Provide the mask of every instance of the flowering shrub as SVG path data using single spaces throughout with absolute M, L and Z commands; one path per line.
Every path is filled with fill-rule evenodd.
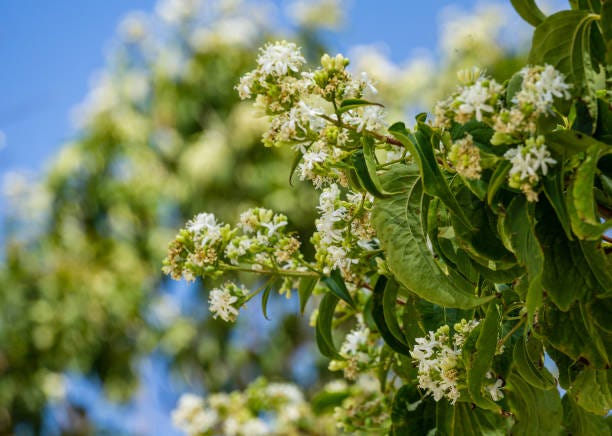
M 246 217 L 257 216 L 247 233 L 243 217 L 240 226 L 245 234 L 214 224 L 214 238 L 194 230 L 201 217 L 196 217 L 171 245 L 165 268 L 175 277 L 216 277 L 238 267 L 270 278 L 261 289 L 264 314 L 269 290 L 297 288 L 303 308 L 308 298 L 317 298 L 315 337 L 321 353 L 330 359 L 330 370 L 341 370 L 349 381 L 368 374 L 378 377 L 380 396 L 374 404 L 366 398 L 356 407 L 370 415 L 363 427 L 401 434 L 449 433 L 550 434 L 563 430 L 572 434 L 608 434 L 604 419 L 612 405 L 609 374 L 612 339 L 609 312 L 612 284 L 609 254 L 612 250 L 606 230 L 612 227 L 612 112 L 611 108 L 612 2 L 572 2 L 572 9 L 546 17 L 531 1 L 512 1 L 519 14 L 535 27 L 528 65 L 502 84 L 478 69 L 460 71 L 457 90 L 434 106 L 433 117 L 420 113 L 412 129 L 399 122 L 388 126 L 383 106 L 376 102 L 376 88 L 366 75 L 354 76 L 346 68 L 349 62 L 345 57 L 324 55 L 318 68 L 309 70 L 297 45 L 286 41 L 266 44 L 259 52 L 256 69 L 246 74 L 236 87 L 242 99 L 255 99 L 255 106 L 271 120 L 262 142 L 269 147 L 291 147 L 296 154 L 292 171 L 320 191 L 319 214 L 311 241 L 317 253 L 310 261 L 298 253 L 299 241 L 285 244 L 287 220 L 268 211 L 247 212 Z M 211 295 L 211 310 L 230 319 L 251 296 L 234 286 Z M 347 408 L 347 398 L 337 398 L 337 406 Z M 561 399 L 557 386 L 568 391 Z M 339 348 L 335 339 L 345 335 Z

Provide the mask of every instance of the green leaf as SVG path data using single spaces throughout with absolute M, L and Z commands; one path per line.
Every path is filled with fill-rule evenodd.
M 436 403 L 429 397 L 423 397 L 414 384 L 406 384 L 399 389 L 394 397 L 391 409 L 392 430 L 390 434 L 398 436 L 428 434 L 432 430 L 436 428 Z
M 594 146 L 605 149 L 605 145 L 591 136 L 575 130 L 557 130 L 546 134 L 545 137 L 547 146 L 558 154 L 567 159 L 575 154 L 584 152 Z
M 523 77 L 521 73 L 517 71 L 509 80 L 506 89 L 506 95 L 505 100 L 508 105 L 510 104 L 515 96 L 522 88 Z
M 498 209 L 497 205 L 494 202 L 497 194 L 500 189 L 505 183 L 507 179 L 508 174 L 512 166 L 511 162 L 507 160 L 503 160 L 495 169 L 490 179 L 487 194 L 487 204 L 494 210 Z
M 612 64 L 612 2 L 606 0 L 602 5 L 600 15 L 601 17 L 599 21 L 603 37 L 605 41 L 606 49 L 606 63 Z
M 310 402 L 313 412 L 318 415 L 328 412 L 333 412 L 334 409 L 341 406 L 343 401 L 351 395 L 348 391 L 330 392 L 326 390 L 319 392 L 313 396 Z
M 444 400 L 437 403 L 437 417 L 438 425 L 436 434 L 452 436 L 503 436 L 507 434 L 507 422 L 500 414 L 478 408 L 474 408 L 471 403 L 459 402 L 452 406 Z
M 596 325 L 596 321 L 584 303 L 575 303 L 566 313 L 551 305 L 545 305 L 539 313 L 539 320 L 538 329 L 545 338 L 549 344 L 575 361 L 579 361 L 598 369 L 604 369 L 610 366 L 610 358 L 607 351 L 612 350 L 612 335 Z
M 546 17 L 543 12 L 539 9 L 534 0 L 510 0 L 514 8 L 521 17 L 530 24 L 534 26 L 538 26 Z
M 344 113 L 350 110 L 358 108 L 358 107 L 375 105 L 376 106 L 384 107 L 382 104 L 362 99 L 347 99 L 342 101 L 338 109 L 338 113 Z
M 472 224 L 472 229 L 466 228 L 461 221 L 456 218 L 456 216 L 451 216 L 451 222 L 455 232 L 457 243 L 467 252 L 471 254 L 473 259 L 486 267 L 494 266 L 494 269 L 507 269 L 516 265 L 516 258 L 510 251 L 505 248 L 499 238 L 489 211 L 483 203 L 467 189 L 463 188 L 458 190 L 456 194 L 457 200 L 463 209 L 465 214 Z
M 573 241 L 574 237 L 571 228 L 571 224 L 564 197 L 563 174 L 562 166 L 558 165 L 550 169 L 549 174 L 543 178 L 542 183 L 545 195 L 553 208 L 560 223 L 565 233 L 566 238 Z
M 587 411 L 599 415 L 604 416 L 608 414 L 612 408 L 612 377 L 609 369 L 605 370 L 596 370 L 587 368 L 580 373 L 574 381 L 572 386 L 568 393 L 578 405 Z
M 293 158 L 290 170 L 289 177 L 289 182 L 290 186 L 293 186 L 293 176 L 303 156 L 302 152 L 299 149 L 295 154 L 294 158 Z
M 392 279 L 390 280 L 386 277 L 381 275 L 378 279 L 373 292 L 372 316 L 379 332 L 387 345 L 397 352 L 409 356 L 410 354 L 410 349 L 406 343 L 397 320 L 396 311 L 397 302 L 396 301 L 398 287 L 396 282 Z
M 315 330 L 316 343 L 321 353 L 326 357 L 337 360 L 345 360 L 339 353 L 334 343 L 332 334 L 334 314 L 336 306 L 339 301 L 338 297 L 331 293 L 326 293 L 319 306 L 319 310 Z
M 532 336 L 525 338 L 520 338 L 516 343 L 513 350 L 513 366 L 517 373 L 528 383 L 535 388 L 545 390 L 551 389 L 556 386 L 556 382 L 553 376 L 543 365 L 544 354 L 542 342 Z
M 599 283 L 599 288 L 595 293 L 595 295 L 601 298 L 608 298 L 612 297 L 612 257 L 605 255 L 599 243 L 594 241 L 580 241 L 580 245 L 584 256 L 590 267 L 592 273 Z
M 571 182 L 566 200 L 573 231 L 580 239 L 600 240 L 602 236 L 607 229 L 612 228 L 612 220 L 608 220 L 603 223 L 600 222 L 595 201 L 593 188 L 595 180 L 595 175 L 599 158 L 606 154 L 612 153 L 612 148 L 602 143 L 598 143 L 589 147 L 586 152 L 584 161 L 578 167 Z
M 516 422 L 511 431 L 511 434 L 522 435 L 556 435 L 560 433 L 563 412 L 562 411 L 561 400 L 558 391 L 554 390 L 544 390 L 538 389 L 529 384 L 513 371 L 507 379 L 505 388 L 507 400 L 511 411 L 515 416 Z
M 460 219 L 461 219 L 466 227 L 471 228 L 471 224 L 449 188 L 448 184 L 438 165 L 434 154 L 432 142 L 433 136 L 433 132 L 430 127 L 419 121 L 417 131 L 413 134 L 408 131 L 403 123 L 396 123 L 389 128 L 389 132 L 407 148 L 409 149 L 418 164 L 425 192 L 430 195 L 438 198 Z
M 375 144 L 372 138 L 364 136 L 362 139 L 363 149 L 355 152 L 351 155 L 351 160 L 354 166 L 358 178 L 364 188 L 371 194 L 376 197 L 382 198 L 394 195 L 384 189 L 377 173 L 377 164 L 375 154 Z
M 538 204 L 538 223 L 535 230 L 537 238 L 543 253 L 543 266 L 542 285 L 549 298 L 563 311 L 567 311 L 574 302 L 582 299 L 585 294 L 602 294 L 602 289 L 584 254 L 581 241 L 575 239 L 571 241 L 567 239 L 566 235 L 552 209 L 546 203 Z
M 262 308 L 262 312 L 266 320 L 270 320 L 269 319 L 267 312 L 267 306 L 270 294 L 273 289 L 275 284 L 275 280 L 271 280 L 266 286 L 263 292 L 261 300 Z
M 528 204 L 524 196 L 520 195 L 515 197 L 511 202 L 505 214 L 500 219 L 501 229 L 506 240 L 512 250 L 515 254 L 520 264 L 526 268 L 527 272 L 529 285 L 527 292 L 526 303 L 530 323 L 536 310 L 542 305 L 543 293 L 542 285 L 543 263 L 543 255 L 542 250 L 535 236 L 535 219 L 533 215 L 533 206 Z
M 529 63 L 542 65 L 549 64 L 566 75 L 566 79 L 577 87 L 576 92 L 580 92 L 584 86 L 588 72 L 584 71 L 588 66 L 585 61 L 589 54 L 584 52 L 589 48 L 584 46 L 585 42 L 583 38 L 589 35 L 590 27 L 597 16 L 587 11 L 578 10 L 574 11 L 564 11 L 558 12 L 546 18 L 541 24 L 536 27 L 533 38 L 531 51 L 529 55 Z
M 346 302 L 350 307 L 355 308 L 355 304 L 347 288 L 339 270 L 338 269 L 334 269 L 329 276 L 325 276 L 321 279 L 327 286 L 331 292 L 339 298 Z
M 306 305 L 315 287 L 318 282 L 318 278 L 310 277 L 305 277 L 300 280 L 298 288 L 298 292 L 300 303 L 300 313 L 303 315 Z
M 498 334 L 500 326 L 500 314 L 497 305 L 490 302 L 484 321 L 479 329 L 478 338 L 473 349 L 470 347 L 464 347 L 463 352 L 464 361 L 466 365 L 467 375 L 467 388 L 473 402 L 479 407 L 499 413 L 501 410 L 500 406 L 482 393 L 483 385 L 491 383 L 491 379 L 487 381 L 486 374 L 490 370 L 497 346 Z
M 591 436 L 595 435 L 602 436 L 610 436 L 610 430 L 602 417 L 589 412 L 577 405 L 570 395 L 566 394 L 562 399 L 562 403 L 564 414 L 564 426 L 566 431 L 573 436 Z
M 476 287 L 456 273 L 446 274 L 437 263 L 427 245 L 427 238 L 421 224 L 420 210 L 423 193 L 419 177 L 415 167 L 401 164 L 392 166 L 392 168 L 381 180 L 387 189 L 405 192 L 385 199 L 376 199 L 373 209 L 373 223 L 386 255 L 387 264 L 397 280 L 402 286 L 429 301 L 446 307 L 473 308 L 495 297 L 479 297 L 474 294 Z

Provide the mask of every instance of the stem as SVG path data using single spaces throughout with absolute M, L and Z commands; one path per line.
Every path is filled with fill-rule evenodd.
M 391 137 L 366 130 L 363 130 L 363 133 L 368 134 L 372 136 L 378 140 L 386 143 L 402 147 L 405 147 L 400 141 L 396 139 Z M 357 131 L 357 129 L 353 126 L 347 125 L 341 122 L 340 118 L 335 120 L 328 116 L 321 113 L 319 116 L 329 122 L 336 125 L 341 128 L 345 128 L 350 130 Z
M 526 316 L 524 315 L 518 323 L 516 323 L 514 327 L 499 341 L 498 342 L 497 346 L 498 348 L 506 342 L 522 325 L 526 320 Z
M 266 269 L 259 270 L 255 270 L 248 268 L 230 265 L 224 264 L 220 264 L 221 269 L 229 271 L 234 271 L 252 273 L 277 276 L 300 277 L 308 277 L 319 278 L 321 275 L 315 272 L 311 272 L 290 270 L 264 270 Z

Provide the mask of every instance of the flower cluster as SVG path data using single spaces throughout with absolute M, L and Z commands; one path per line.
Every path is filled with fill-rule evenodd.
M 467 179 L 480 179 L 482 169 L 480 164 L 481 158 L 479 148 L 474 143 L 472 135 L 467 134 L 464 138 L 454 142 L 448 155 L 449 160 L 452 162 L 458 174 L 459 174 Z
M 296 170 L 302 180 L 311 180 L 318 188 L 336 181 L 346 185 L 344 174 L 340 169 L 352 150 L 360 148 L 360 133 L 377 132 L 386 127 L 384 110 L 378 105 L 357 105 L 347 110 L 341 107 L 342 102 L 348 99 L 358 99 L 369 93 L 373 94 L 377 92 L 372 82 L 364 72 L 356 79 L 346 69 L 349 61 L 340 54 L 334 57 L 325 54 L 321 59 L 321 67 L 314 71 L 301 71 L 305 61 L 298 47 L 292 43 L 281 41 L 266 45 L 261 51 L 257 60 L 258 68 L 244 75 L 237 87 L 240 97 L 244 99 L 255 97 L 257 107 L 272 116 L 269 129 L 263 136 L 263 143 L 268 146 L 291 145 L 301 153 L 301 161 Z
M 458 76 L 464 83 L 448 98 L 439 102 L 435 106 L 434 111 L 435 119 L 433 123 L 435 127 L 449 127 L 453 121 L 460 123 L 464 123 L 472 119 L 479 121 L 489 121 L 498 108 L 498 104 L 502 93 L 503 87 L 493 79 L 487 76 L 481 74 L 480 70 L 475 69 L 467 71 L 460 71 Z
M 340 348 L 340 353 L 345 360 L 332 360 L 329 365 L 329 369 L 333 371 L 342 370 L 346 379 L 351 380 L 356 380 L 360 374 L 365 374 L 379 361 L 381 348 L 377 335 L 372 334 L 369 329 L 364 325 L 362 317 L 358 316 L 358 325 L 346 335 L 345 339 Z
M 538 183 L 541 176 L 546 176 L 549 167 L 556 163 L 544 142 L 544 137 L 538 133 L 538 119 L 553 115 L 555 99 L 567 99 L 571 96 L 569 92 L 571 85 L 566 83 L 564 75 L 549 65 L 527 67 L 523 68 L 512 81 L 520 80 L 520 85 L 512 84 L 513 89 L 507 89 L 502 99 L 502 87 L 492 79 L 482 75 L 480 69 L 464 70 L 458 73 L 459 79 L 464 83 L 450 98 L 437 103 L 434 111 L 435 117 L 433 125 L 440 128 L 449 128 L 455 123 L 463 123 L 474 120 L 488 124 L 494 131 L 490 144 L 496 146 L 504 145 L 512 147 L 504 153 L 503 157 L 512 163 L 508 183 L 511 188 L 521 189 L 529 201 L 538 201 Z M 459 174 L 467 179 L 479 179 L 482 171 L 481 162 L 482 150 L 475 144 L 471 135 L 467 133 L 464 138 L 455 141 L 450 147 L 447 157 Z
M 228 393 L 216 393 L 204 398 L 191 394 L 184 394 L 179 400 L 177 407 L 172 414 L 172 419 L 175 426 L 190 435 L 203 435 L 222 434 L 230 436 L 285 435 L 299 434 L 300 430 L 314 428 L 315 423 L 313 413 L 299 388 L 290 383 L 269 383 L 265 378 L 259 378 L 249 385 L 246 390 Z M 317 418 L 317 427 L 320 423 L 321 434 L 329 434 L 332 432 L 324 430 L 331 428 L 331 423 L 322 418 Z
M 510 106 L 499 111 L 494 120 L 494 127 L 496 134 L 493 141 L 497 143 L 512 143 L 526 135 L 534 135 L 537 129 L 537 120 L 539 116 L 554 114 L 553 107 L 555 99 L 570 99 L 569 90 L 571 86 L 565 82 L 565 76 L 550 65 L 541 66 L 525 67 L 518 73 L 522 80 L 520 89 L 512 98 Z
M 529 201 L 537 201 L 538 195 L 534 188 L 539 181 L 541 176 L 547 176 L 549 166 L 555 165 L 557 161 L 553 159 L 544 142 L 544 137 L 540 135 L 541 136 L 528 138 L 524 145 L 514 148 L 509 149 L 504 155 L 512 164 L 509 174 L 509 186 L 513 188 L 521 189 L 524 193 Z
M 315 223 L 317 229 L 311 240 L 316 249 L 316 257 L 317 265 L 327 274 L 334 269 L 339 269 L 346 280 L 354 283 L 360 258 L 366 252 L 373 250 L 379 245 L 370 222 L 370 211 L 374 201 L 370 194 L 347 192 L 345 201 L 342 199 L 343 195 L 340 187 L 334 183 L 321 191 L 318 209 L 320 216 Z
M 330 382 L 325 388 L 327 392 L 344 392 L 348 394 L 341 406 L 335 407 L 333 415 L 337 428 L 346 434 L 360 434 L 364 431 L 370 432 L 374 431 L 378 434 L 387 434 L 390 426 L 389 401 L 389 396 L 381 392 L 380 383 L 373 375 L 362 374 L 356 380 L 354 384 L 348 385 L 339 381 Z
M 214 318 L 220 318 L 226 322 L 234 322 L 239 312 L 239 308 L 245 303 L 248 295 L 248 290 L 243 286 L 239 286 L 231 282 L 228 282 L 220 288 L 212 289 L 209 294 L 209 309 Z
M 299 251 L 300 243 L 296 237 L 286 231 L 287 217 L 262 208 L 252 208 L 241 214 L 239 225 L 235 229 L 229 225 L 218 222 L 213 214 L 201 213 L 189 221 L 170 244 L 164 264 L 163 271 L 174 279 L 194 280 L 197 276 L 216 278 L 228 271 L 251 271 L 278 276 L 280 281 L 279 292 L 288 294 L 294 286 L 295 278 L 309 274 L 309 266 Z M 214 317 L 229 322 L 235 321 L 239 310 L 252 296 L 245 287 L 229 282 L 209 292 L 209 308 Z
M 435 332 L 429 331 L 427 337 L 416 338 L 416 343 L 410 353 L 418 366 L 418 379 L 419 387 L 423 389 L 437 401 L 445 397 L 453 404 L 460 398 L 460 388 L 465 385 L 466 379 L 465 366 L 462 359 L 462 350 L 467 338 L 480 322 L 476 320 L 467 321 L 463 319 L 454 325 L 454 333 L 451 338 L 449 325 L 443 325 Z M 501 388 L 503 383 L 502 379 L 496 379 L 493 383 L 486 386 L 486 390 L 494 401 L 498 401 L 504 396 Z M 493 379 L 494 375 L 493 371 L 488 371 L 487 378 Z
M 274 271 L 305 270 L 305 263 L 299 251 L 300 242 L 296 237 L 286 232 L 287 218 L 281 214 L 275 214 L 269 210 L 261 208 L 254 208 L 242 213 L 239 224 L 236 229 L 218 222 L 213 214 L 205 213 L 198 214 L 195 218 L 187 223 L 186 228 L 181 230 L 175 240 L 171 242 L 163 270 L 174 279 L 194 280 L 195 276 L 219 276 L 222 270 L 238 270 L 247 268 L 265 273 Z

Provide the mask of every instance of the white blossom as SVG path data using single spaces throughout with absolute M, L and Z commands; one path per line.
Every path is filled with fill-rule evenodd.
M 465 86 L 458 98 L 460 105 L 458 109 L 459 112 L 466 115 L 470 115 L 474 114 L 478 121 L 482 121 L 483 117 L 483 112 L 493 112 L 494 108 L 488 102 L 492 96 L 491 88 L 483 86 L 483 80 L 477 80 L 475 84 L 470 86 Z
M 181 396 L 177 407 L 172 413 L 172 419 L 174 426 L 184 431 L 190 436 L 198 435 L 206 432 L 212 429 L 218 421 L 218 414 L 216 410 L 205 408 L 204 400 L 200 397 L 193 394 L 187 393 Z
M 267 44 L 261 51 L 257 59 L 260 71 L 265 75 L 284 76 L 288 74 L 289 70 L 298 72 L 300 68 L 305 62 L 305 60 L 296 44 L 285 41 L 281 41 Z

